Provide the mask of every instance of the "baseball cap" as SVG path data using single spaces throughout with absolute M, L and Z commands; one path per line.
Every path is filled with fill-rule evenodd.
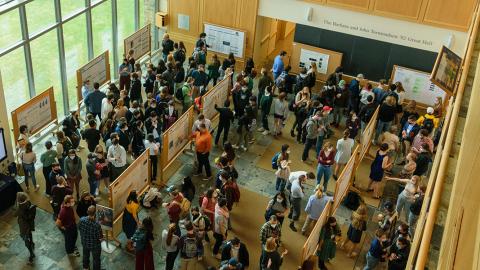
M 321 109 L 324 111 L 330 111 L 333 109 L 329 106 L 325 106 Z
M 428 107 L 427 109 L 427 113 L 429 114 L 433 114 L 434 113 L 434 109 L 432 107 Z

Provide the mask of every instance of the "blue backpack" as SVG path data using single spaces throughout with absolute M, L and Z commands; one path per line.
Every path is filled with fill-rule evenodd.
M 282 152 L 277 152 L 272 158 L 271 163 L 272 161 L 271 165 L 272 163 L 272 169 L 278 169 L 278 159 L 281 153 Z

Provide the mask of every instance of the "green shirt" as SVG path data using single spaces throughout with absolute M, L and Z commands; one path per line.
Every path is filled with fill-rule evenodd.
M 273 99 L 271 95 L 267 96 L 262 96 L 261 99 L 260 103 L 261 109 L 264 112 L 268 114 L 270 113 L 270 110 Z
M 42 154 L 40 158 L 41 161 L 43 165 L 43 167 L 48 167 L 50 166 L 56 161 L 57 153 L 55 150 L 48 150 Z
M 183 101 L 184 104 L 191 104 L 192 102 L 191 89 L 190 85 L 187 83 L 185 83 L 182 88 L 183 98 L 184 98 Z

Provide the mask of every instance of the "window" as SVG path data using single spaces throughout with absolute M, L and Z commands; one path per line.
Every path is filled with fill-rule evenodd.
M 77 12 L 80 10 L 85 8 L 85 1 L 83 0 L 61 0 L 61 10 L 62 18 L 64 19 Z M 50 0 L 50 1 L 54 2 L 51 0 Z
M 86 19 L 84 14 L 83 14 L 65 24 L 63 29 L 65 49 L 66 66 L 68 90 L 68 97 L 70 110 L 77 108 L 78 101 L 77 92 L 77 87 L 76 72 L 81 66 L 85 65 L 88 61 L 87 35 L 86 32 Z
M 121 64 L 124 57 L 124 39 L 135 32 L 134 0 L 128 1 L 117 1 L 118 27 L 118 52 L 119 62 Z M 114 67 L 117 68 L 119 67 Z
M 0 28 L 1 32 L 0 45 L 0 50 L 8 47 L 21 40 L 22 38 L 20 22 L 19 15 L 19 11 L 16 9 L 0 15 Z M 21 62 L 24 62 L 23 58 Z
M 50 0 L 34 0 L 26 5 L 27 18 L 29 34 L 31 35 L 42 30 L 55 23 L 56 19 L 55 18 L 55 10 L 54 1 Z
M 0 63 L 9 63 L 7 64 L 2 64 L 0 67 L 5 95 L 5 99 L 7 108 L 8 117 L 11 124 L 11 111 L 17 108 L 25 102 L 30 99 L 28 87 L 27 76 L 19 76 L 19 74 L 25 74 L 26 70 L 23 48 L 19 48 L 1 57 L 0 58 Z
M 146 22 L 145 9 L 145 0 L 139 0 L 139 16 L 140 28 L 147 24 Z
M 99 55 L 105 51 L 105 50 L 109 50 L 109 54 L 111 71 L 111 76 L 113 76 L 113 67 L 112 28 L 111 0 L 109 0 L 92 9 L 93 40 L 94 54 L 95 57 Z
M 31 42 L 31 50 L 33 70 L 36 94 L 40 93 L 52 86 L 53 86 L 57 110 L 58 119 L 62 119 L 64 115 L 63 97 L 61 84 L 58 51 L 58 47 L 56 31 L 55 30 L 47 33 L 36 39 Z

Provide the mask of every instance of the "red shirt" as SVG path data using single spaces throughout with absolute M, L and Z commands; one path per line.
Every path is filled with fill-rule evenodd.
M 334 161 L 334 156 L 335 158 L 336 151 L 334 150 L 331 151 L 327 157 L 325 153 L 322 149 L 318 157 L 318 163 L 321 164 L 325 166 L 329 166 L 333 165 Z
M 74 211 L 72 207 L 67 207 L 62 205 L 61 209 L 59 213 L 58 218 L 62 223 L 62 225 L 66 228 L 70 228 L 74 226 L 76 224 L 75 219 Z

